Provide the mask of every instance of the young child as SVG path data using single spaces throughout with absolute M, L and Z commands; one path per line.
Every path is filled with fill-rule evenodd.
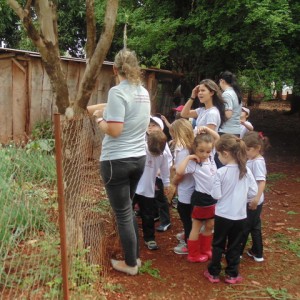
M 243 137 L 247 132 L 252 131 L 254 129 L 252 125 L 248 120 L 248 119 L 250 115 L 250 110 L 248 108 L 244 107 L 242 107 L 241 115 L 240 117 L 241 129 L 240 134 L 240 138 L 244 138 Z
M 192 195 L 191 199 L 192 211 L 192 228 L 187 242 L 188 248 L 188 261 L 193 262 L 204 262 L 211 258 L 211 249 L 212 233 L 214 221 L 214 217 L 216 200 L 211 195 L 212 182 L 217 169 L 213 157 L 212 151 L 214 147 L 214 140 L 218 140 L 219 136 L 215 131 L 207 127 L 204 126 L 197 129 L 202 133 L 195 137 L 193 145 L 193 154 L 187 156 L 178 167 L 176 170 L 177 176 L 182 176 L 186 174 L 192 174 L 195 181 L 195 190 Z M 205 221 L 205 228 L 204 232 L 199 234 L 200 230 L 204 224 Z
M 221 265 L 222 255 L 225 251 L 225 247 L 227 244 L 225 257 L 227 262 L 227 266 L 225 270 L 226 277 L 224 282 L 233 284 L 241 282 L 242 278 L 239 274 L 240 252 L 240 244 L 247 215 L 246 210 L 247 199 L 255 197 L 257 193 L 257 185 L 250 169 L 246 167 L 247 156 L 246 155 L 246 146 L 244 142 L 235 136 L 230 134 L 225 134 L 220 137 L 216 144 L 216 149 L 223 167 L 219 168 L 215 176 L 211 194 L 213 198 L 218 199 L 216 206 L 215 217 L 212 259 L 204 275 L 211 283 L 216 283 L 220 281 L 219 276 L 221 269 Z
M 246 145 L 247 159 L 248 157 L 247 165 L 253 174 L 258 186 L 258 192 L 256 196 L 248 203 L 247 210 L 247 220 L 243 237 L 242 242 L 241 255 L 242 255 L 248 239 L 249 234 L 251 233 L 252 241 L 252 247 L 246 253 L 251 257 L 257 262 L 264 262 L 263 253 L 263 247 L 261 227 L 261 217 L 262 208 L 264 200 L 264 192 L 266 181 L 266 174 L 267 174 L 265 161 L 263 157 L 264 152 L 270 147 L 269 139 L 262 134 L 254 131 L 247 133 L 246 134 L 243 139 Z
M 171 225 L 169 207 L 168 200 L 164 192 L 164 188 L 162 180 L 159 175 L 159 170 L 156 178 L 155 207 L 155 218 L 159 217 L 160 225 L 156 229 L 157 231 L 162 232 L 168 230 Z M 164 127 L 163 122 L 159 117 L 151 116 L 150 121 L 147 131 L 147 135 L 155 131 L 163 131 Z M 169 169 L 171 167 L 173 162 L 173 158 L 168 145 L 166 142 L 165 150 L 168 156 Z
M 183 176 L 179 176 L 178 174 L 174 176 L 173 181 L 174 185 L 177 186 L 178 201 L 177 205 L 177 209 L 184 228 L 184 238 L 174 249 L 175 254 L 188 254 L 187 241 L 192 227 L 191 212 L 192 214 L 191 197 L 195 189 L 195 182 L 192 174 L 187 174 Z M 188 120 L 184 119 L 178 119 L 173 122 L 171 128 L 171 134 L 173 138 L 173 142 L 175 146 L 174 153 L 174 160 L 175 168 L 177 168 L 180 164 L 190 153 L 192 149 L 194 139 L 194 135 L 192 125 Z
M 164 192 L 168 194 L 168 189 L 170 182 L 170 173 L 168 159 L 168 155 L 165 149 L 167 139 L 165 135 L 162 131 L 154 131 L 148 135 L 146 151 L 146 160 L 144 172 L 138 184 L 134 198 L 134 201 L 138 203 L 140 211 L 140 214 L 142 221 L 143 236 L 145 243 L 149 250 L 157 250 L 158 248 L 155 238 L 154 217 L 154 211 L 155 183 L 158 170 L 160 170 L 161 179 L 164 186 Z

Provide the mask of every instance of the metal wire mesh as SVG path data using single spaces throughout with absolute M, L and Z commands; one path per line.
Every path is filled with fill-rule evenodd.
M 62 286 L 58 211 L 56 184 L 55 155 L 47 152 L 35 149 L 20 147 L 12 144 L 0 147 L 0 295 L 0 299 L 62 299 Z M 99 294 L 99 283 L 107 274 L 107 250 L 111 235 L 115 233 L 115 227 L 104 189 L 99 174 L 99 158 L 102 140 L 102 136 L 93 120 L 85 114 L 72 120 L 61 120 L 63 173 L 68 261 L 69 266 L 68 273 L 70 294 L 72 298 Z

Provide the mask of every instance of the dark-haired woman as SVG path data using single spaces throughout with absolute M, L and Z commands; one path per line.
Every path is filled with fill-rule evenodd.
M 236 135 L 234 136 L 240 137 L 240 118 L 242 107 L 242 96 L 241 91 L 236 79 L 236 76 L 232 73 L 228 71 L 220 73 L 219 80 L 219 86 L 223 92 L 222 97 L 225 103 L 225 112 L 226 120 L 219 129 L 219 134 L 221 135 L 226 133 Z M 222 167 L 223 165 L 218 158 L 217 152 L 215 156 L 215 161 L 218 168 Z
M 219 128 L 225 120 L 225 108 L 220 89 L 217 84 L 213 81 L 209 79 L 203 79 L 192 91 L 191 96 L 186 103 L 183 108 L 181 112 L 181 116 L 185 118 L 196 118 L 196 127 L 206 126 L 215 131 L 218 132 Z M 197 96 L 202 106 L 196 109 L 191 109 L 193 103 Z
M 227 71 L 220 73 L 219 80 L 219 85 L 223 92 L 222 96 L 225 103 L 225 110 L 226 122 L 219 128 L 219 133 L 223 134 L 226 133 L 233 134 L 239 137 L 240 133 L 240 118 L 242 107 L 242 95 L 235 76 L 232 72 Z

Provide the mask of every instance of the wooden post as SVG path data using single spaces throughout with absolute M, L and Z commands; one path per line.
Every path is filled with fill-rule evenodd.
M 61 142 L 60 119 L 60 114 L 54 114 L 55 138 L 55 145 L 56 161 L 57 181 L 58 199 L 59 219 L 60 239 L 61 259 L 61 263 L 63 286 L 63 290 L 64 300 L 69 300 L 68 275 L 68 259 L 67 254 L 66 231 L 65 210 L 64 195 L 63 172 L 62 161 Z

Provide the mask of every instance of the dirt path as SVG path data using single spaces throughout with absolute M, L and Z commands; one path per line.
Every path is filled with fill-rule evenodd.
M 240 285 L 230 286 L 222 282 L 214 285 L 208 282 L 202 275 L 208 264 L 188 263 L 185 256 L 176 255 L 172 250 L 177 243 L 175 236 L 182 229 L 177 211 L 172 209 L 172 228 L 165 233 L 157 233 L 157 239 L 160 249 L 156 251 L 149 251 L 141 243 L 141 257 L 144 262 L 151 262 L 152 266 L 146 269 L 150 272 L 132 277 L 121 274 L 109 268 L 107 276 L 107 289 L 101 292 L 106 299 L 257 299 L 300 299 L 300 278 L 299 274 L 300 252 L 300 154 L 299 140 L 300 130 L 300 119 L 296 116 L 282 116 L 282 110 L 288 110 L 286 103 L 278 103 L 274 102 L 261 105 L 260 109 L 251 109 L 251 121 L 257 131 L 263 131 L 265 135 L 269 136 L 273 147 L 265 157 L 267 162 L 268 176 L 266 194 L 263 215 L 263 236 L 265 251 L 265 262 L 257 263 L 245 255 L 241 261 L 240 271 L 245 280 Z M 159 273 L 157 277 L 156 269 Z

